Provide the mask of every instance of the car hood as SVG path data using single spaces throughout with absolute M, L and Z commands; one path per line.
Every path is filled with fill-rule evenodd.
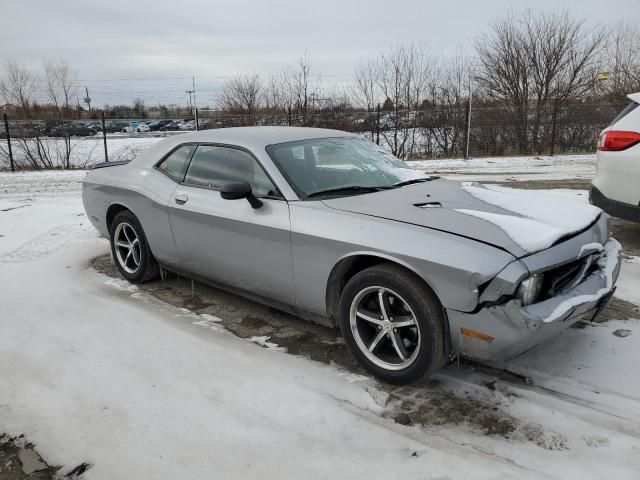
M 505 250 L 518 258 L 545 249 L 562 240 L 588 228 L 595 223 L 601 213 L 600 209 L 576 200 L 547 193 L 494 186 L 486 186 L 469 182 L 459 182 L 443 179 L 435 179 L 427 182 L 368 194 L 322 200 L 324 204 L 333 209 L 416 225 L 465 237 Z

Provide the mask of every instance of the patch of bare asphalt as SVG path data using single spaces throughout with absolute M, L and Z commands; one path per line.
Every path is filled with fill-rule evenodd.
M 15 436 L 9 436 L 5 434 L 0 434 L 0 479 L 5 480 L 54 480 L 63 478 L 72 480 L 82 478 L 82 475 L 90 468 L 89 464 L 83 463 L 66 472 L 61 471 L 59 467 L 50 466 L 42 458 L 36 450 L 34 445 L 28 442 L 23 435 Z
M 564 189 L 589 190 L 590 186 L 590 181 L 585 179 L 574 179 L 552 180 L 523 180 L 514 178 L 513 180 L 508 179 L 499 181 L 483 180 L 479 183 L 499 184 L 500 185 L 531 190 Z
M 169 273 L 165 281 L 159 280 L 139 285 L 140 291 L 150 294 L 163 301 L 198 314 L 206 314 L 218 317 L 225 328 L 241 338 L 266 337 L 290 354 L 298 355 L 327 364 L 331 364 L 355 374 L 366 375 L 352 357 L 340 335 L 339 330 L 325 327 L 306 321 L 235 295 L 195 282 L 193 288 L 190 280 Z M 475 386 L 473 392 L 454 392 L 437 379 L 431 379 L 426 385 L 418 387 L 397 387 L 379 383 L 371 393 L 379 404 L 386 406 L 383 416 L 405 425 L 419 425 L 426 429 L 449 425 L 461 425 L 481 434 L 500 436 L 507 439 L 533 443 L 547 449 L 565 449 L 566 445 L 563 435 L 553 432 L 546 432 L 540 425 L 527 423 L 506 413 L 504 409 L 516 394 L 503 386 L 496 389 L 495 384 Z M 109 255 L 104 255 L 91 260 L 89 265 L 97 271 L 112 277 L 121 278 Z M 477 389 L 485 393 L 479 395 Z

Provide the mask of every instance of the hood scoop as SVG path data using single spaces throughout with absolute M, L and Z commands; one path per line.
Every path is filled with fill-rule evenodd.
M 433 202 L 427 202 L 415 203 L 413 204 L 414 206 L 422 209 L 441 208 L 442 208 L 442 204 L 439 202 L 431 201 Z

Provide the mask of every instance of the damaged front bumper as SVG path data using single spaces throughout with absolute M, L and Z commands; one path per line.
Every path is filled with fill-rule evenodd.
M 594 269 L 572 288 L 548 299 L 523 307 L 519 300 L 511 299 L 504 303 L 485 307 L 471 313 L 447 310 L 453 350 L 458 354 L 480 360 L 508 360 L 551 338 L 581 319 L 591 319 L 608 301 L 613 293 L 620 269 L 621 257 L 621 246 L 615 239 L 609 239 L 599 253 L 594 254 Z

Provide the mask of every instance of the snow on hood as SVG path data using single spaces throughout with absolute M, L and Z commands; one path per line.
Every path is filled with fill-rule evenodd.
M 598 217 L 600 210 L 565 198 L 546 193 L 496 187 L 486 188 L 473 184 L 435 178 L 431 181 L 368 194 L 326 199 L 321 201 L 327 206 L 334 209 L 425 227 L 461 236 L 495 246 L 519 258 L 551 246 L 557 239 L 585 228 Z
M 487 186 L 465 181 L 460 187 L 466 192 L 485 203 L 496 206 L 508 212 L 512 212 L 517 215 L 488 212 L 470 209 L 457 209 L 458 212 L 484 219 L 494 224 L 503 230 L 508 236 L 525 250 L 529 252 L 539 251 L 549 247 L 563 237 L 581 231 L 596 220 L 601 212 L 599 208 L 576 201 L 534 191 L 530 191 L 497 186 Z

